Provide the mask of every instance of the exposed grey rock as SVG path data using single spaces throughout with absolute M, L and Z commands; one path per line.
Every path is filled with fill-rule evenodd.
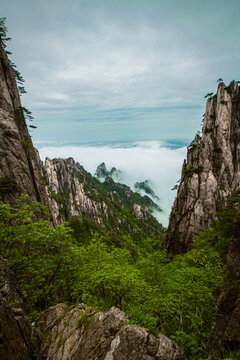
M 102 162 L 97 168 L 96 173 L 95 171 L 95 176 L 101 181 L 103 181 L 108 177 L 112 178 L 114 181 L 119 182 L 120 178 L 121 171 L 116 169 L 116 167 L 111 167 L 113 168 L 109 171 L 108 171 L 104 162 Z
M 95 176 L 99 179 L 104 179 L 104 181 L 107 176 L 108 178 L 109 173 L 104 162 L 102 162 L 97 168 L 96 173 L 95 171 Z
M 239 285 L 240 279 L 240 207 L 237 213 L 233 237 L 232 238 L 227 259 L 227 269 L 224 280 L 223 289 L 217 303 L 216 316 L 216 320 L 212 330 L 212 335 L 209 344 L 209 350 L 212 359 L 218 359 L 223 356 L 224 349 L 233 350 L 240 347 L 240 289 Z
M 32 327 L 30 322 L 23 314 L 21 309 L 13 309 L 0 294 L 0 356 L 1 360 L 39 360 L 43 358 L 40 353 L 41 343 L 41 339 L 39 333 Z
M 133 207 L 133 211 L 134 215 L 138 220 L 143 221 L 147 220 L 148 214 L 149 216 L 149 212 L 148 208 L 144 209 L 138 204 L 135 203 Z
M 101 215 L 103 214 L 107 219 L 109 215 L 106 204 L 103 202 L 101 203 L 93 200 L 86 190 L 86 184 L 80 176 L 87 173 L 80 164 L 74 161 L 73 158 L 63 159 L 52 159 L 46 158 L 44 167 L 47 180 L 50 200 L 50 204 L 52 211 L 54 222 L 60 224 L 67 220 L 73 216 L 78 216 L 82 217 L 84 215 L 99 223 L 103 224 Z
M 116 308 L 112 308 L 107 312 L 102 312 L 95 314 L 88 308 L 84 305 L 79 305 L 75 307 L 69 308 L 66 305 L 60 304 L 45 311 L 41 316 L 44 321 L 43 330 L 47 336 L 47 341 L 43 346 L 43 353 L 47 360 L 124 360 L 183 360 L 184 357 L 182 352 L 174 342 L 162 335 L 155 337 L 147 329 L 134 325 L 128 325 L 128 318 L 123 312 Z
M 136 182 L 134 185 L 134 186 L 137 191 L 141 191 L 141 190 L 145 192 L 146 194 L 151 195 L 154 199 L 159 200 L 158 196 L 155 194 L 149 183 L 149 180 L 146 180 L 142 182 Z
M 71 158 L 65 159 L 52 159 L 46 158 L 43 170 L 48 186 L 51 210 L 55 223 L 60 224 L 72 217 L 77 217 L 82 219 L 85 217 L 99 224 L 106 229 L 108 225 L 108 230 L 117 233 L 125 232 L 136 235 L 144 236 L 143 230 L 150 237 L 153 233 L 160 239 L 161 233 L 164 229 L 151 214 L 146 205 L 148 198 L 135 193 L 126 185 L 114 182 L 113 178 L 107 177 L 103 183 L 99 181 L 89 173 L 78 163 Z
M 5 52 L 0 44 L 0 195 L 4 202 L 14 205 L 17 199 L 20 194 L 28 194 L 31 200 L 40 201 L 47 205 L 47 198 L 45 189 L 42 183 L 40 171 L 37 161 L 36 156 L 24 117 L 23 109 L 21 105 L 13 69 L 10 65 L 9 61 Z
M 188 149 L 187 158 L 183 165 L 181 180 L 176 199 L 174 203 L 170 217 L 170 221 L 166 239 L 165 247 L 170 251 L 176 254 L 188 251 L 191 247 L 193 243 L 193 237 L 203 229 L 209 227 L 216 218 L 216 212 L 222 210 L 226 203 L 227 197 L 240 187 L 240 91 L 237 83 L 233 81 L 227 88 L 223 83 L 219 83 L 217 94 L 208 99 L 207 101 L 202 132 L 202 138 L 197 134 L 195 140 Z

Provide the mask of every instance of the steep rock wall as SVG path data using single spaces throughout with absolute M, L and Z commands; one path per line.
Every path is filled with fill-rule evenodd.
M 215 214 L 225 206 L 227 197 L 240 187 L 240 90 L 237 83 L 233 81 L 227 88 L 224 83 L 220 83 L 218 87 L 217 94 L 208 99 L 207 101 L 202 132 L 202 137 L 196 135 L 193 143 L 188 147 L 187 158 L 184 162 L 182 170 L 181 180 L 178 191 L 177 196 L 172 209 L 165 245 L 167 249 L 175 254 L 185 252 L 189 250 L 193 243 L 193 237 L 203 229 L 209 227 L 215 218 Z
M 240 279 L 240 209 L 239 207 L 236 217 L 234 232 L 230 245 L 227 261 L 227 269 L 224 280 L 223 289 L 217 303 L 216 316 L 216 320 L 212 331 L 212 335 L 209 344 L 209 351 L 211 355 L 211 359 L 218 359 L 222 357 L 225 349 L 233 351 L 240 348 L 240 285 L 239 287 Z
M 31 200 L 37 200 L 47 205 L 47 198 L 44 186 L 43 186 L 39 167 L 31 139 L 29 135 L 21 104 L 16 82 L 13 69 L 10 64 L 7 56 L 0 43 L 0 195 L 4 201 L 13 205 L 20 194 L 28 194 Z
M 161 239 L 161 234 L 164 230 L 162 226 L 151 214 L 146 204 L 147 197 L 142 197 L 138 194 L 134 193 L 128 186 L 122 184 L 116 183 L 109 177 L 102 183 L 85 170 L 79 163 L 75 162 L 73 158 L 63 159 L 52 159 L 46 158 L 43 168 L 43 172 L 46 179 L 52 213 L 55 224 L 60 224 L 74 216 L 82 218 L 85 217 L 103 226 L 107 231 L 119 234 L 132 234 L 142 237 L 156 235 L 157 238 Z
M 71 158 L 65 159 L 52 159 L 46 158 L 45 163 L 44 170 L 48 185 L 49 198 L 55 223 L 61 223 L 73 216 L 82 216 L 84 215 L 92 219 L 97 222 L 101 223 L 102 221 L 99 215 L 104 214 L 108 219 L 108 211 L 105 202 L 99 203 L 91 198 L 84 186 L 84 182 L 80 178 L 80 174 L 86 171 L 82 167 Z
M 128 325 L 129 320 L 124 312 L 114 307 L 107 312 L 100 312 L 95 314 L 91 309 L 82 304 L 72 307 L 68 307 L 63 304 L 58 304 L 57 306 L 47 309 L 42 315 L 43 324 L 42 329 L 45 340 L 42 347 L 42 353 L 46 360 L 103 360 L 131 360 L 184 360 L 184 354 L 174 342 L 163 335 L 153 336 L 147 329 L 134 325 Z

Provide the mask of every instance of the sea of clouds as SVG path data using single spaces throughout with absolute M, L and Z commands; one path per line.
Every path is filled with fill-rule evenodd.
M 65 158 L 72 157 L 82 165 L 82 166 L 94 176 L 97 166 L 104 161 L 108 170 L 114 167 L 121 171 L 121 182 L 127 184 L 134 190 L 134 184 L 138 181 L 143 181 L 148 180 L 151 187 L 160 199 L 158 203 L 163 210 L 161 213 L 155 214 L 159 221 L 165 226 L 167 226 L 170 212 L 174 199 L 176 195 L 176 191 L 171 190 L 180 178 L 182 165 L 186 152 L 186 147 L 172 148 L 165 145 L 159 141 L 146 141 L 125 145 L 120 144 L 113 146 L 109 145 L 99 146 L 93 146 L 89 145 L 81 146 L 61 146 L 43 147 L 39 149 L 40 156 L 43 161 L 46 157 L 53 158 Z

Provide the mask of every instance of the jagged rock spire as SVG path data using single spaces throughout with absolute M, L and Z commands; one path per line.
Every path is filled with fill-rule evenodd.
M 202 137 L 197 134 L 192 144 L 188 147 L 187 158 L 184 162 L 182 170 L 182 174 L 177 196 L 172 209 L 168 231 L 166 238 L 165 247 L 174 254 L 186 252 L 191 248 L 194 240 L 194 235 L 198 234 L 201 230 L 210 226 L 215 218 L 216 212 L 221 210 L 226 204 L 227 197 L 240 187 L 240 90 L 236 81 L 232 81 L 228 87 L 223 82 L 218 85 L 217 94 L 209 98 L 207 101 L 202 132 Z

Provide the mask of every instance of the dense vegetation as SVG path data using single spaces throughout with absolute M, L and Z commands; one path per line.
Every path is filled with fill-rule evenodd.
M 184 349 L 187 359 L 198 359 L 206 357 L 206 346 L 214 318 L 215 304 L 221 288 L 225 265 L 226 245 L 232 231 L 235 206 L 239 201 L 239 194 L 235 194 L 228 202 L 228 207 L 219 215 L 221 219 L 213 227 L 202 232 L 198 238 L 195 247 L 185 255 L 171 256 L 161 249 L 161 244 L 158 240 L 147 238 L 141 243 L 123 234 L 121 248 L 111 241 L 111 236 L 101 231 L 97 224 L 85 219 L 73 218 L 63 226 L 59 226 L 54 229 L 44 218 L 47 210 L 38 203 L 26 204 L 27 196 L 22 196 L 14 209 L 0 201 L 0 252 L 7 259 L 21 286 L 29 315 L 35 319 L 40 311 L 59 302 L 73 303 L 84 302 L 98 309 L 108 309 L 112 306 L 117 306 L 126 312 L 131 318 L 131 322 L 147 327 L 154 333 L 161 332 L 172 338 Z M 32 221 L 33 211 L 36 207 L 43 212 L 43 219 L 36 222 Z M 90 237 L 89 226 L 94 234 Z
M 128 313 L 132 323 L 147 327 L 154 333 L 161 332 L 176 341 L 185 352 L 186 358 L 194 360 L 206 358 L 206 347 L 214 319 L 215 307 L 222 285 L 227 249 L 232 232 L 236 208 L 240 200 L 240 195 L 238 191 L 228 201 L 227 207 L 219 215 L 219 220 L 210 228 L 202 232 L 196 240 L 194 248 L 186 254 L 173 257 L 162 249 L 162 236 L 143 237 L 144 231 L 139 229 L 140 236 L 135 237 L 123 232 L 119 234 L 105 230 L 113 225 L 105 223 L 106 229 L 86 217 L 81 218 L 73 217 L 63 225 L 53 228 L 47 220 L 47 209 L 37 202 L 29 204 L 27 196 L 22 195 L 14 208 L 0 201 L 0 252 L 3 257 L 8 259 L 10 267 L 14 273 L 21 287 L 27 312 L 32 319 L 37 320 L 39 312 L 59 302 L 71 304 L 83 302 L 98 309 L 108 309 L 112 306 L 116 306 Z M 132 203 L 130 203 L 124 185 L 116 187 L 115 183 L 110 180 L 101 185 L 96 181 L 95 188 L 99 189 L 97 197 L 89 185 L 91 179 L 79 177 L 79 182 L 85 180 L 85 191 L 96 201 L 101 201 L 101 194 L 105 200 L 109 191 L 114 191 L 119 205 L 112 208 L 124 220 L 124 216 L 133 221 L 138 221 L 131 218 Z M 0 18 L 0 39 L 4 49 L 8 40 L 5 18 Z M 4 177 L 0 185 L 0 193 L 12 188 L 16 185 L 11 179 Z M 25 92 L 23 85 L 24 80 L 12 62 L 20 94 Z M 194 173 L 200 173 L 203 169 L 191 167 L 184 171 L 185 178 L 191 177 Z M 120 194 L 129 210 L 129 214 L 123 215 L 120 203 Z M 52 194 L 53 198 L 64 205 L 66 194 Z M 133 200 L 144 206 L 150 205 L 138 193 Z M 24 112 L 28 119 L 32 120 L 31 112 L 23 106 L 20 110 Z M 34 221 L 35 210 L 42 212 L 42 220 Z M 155 228 L 156 223 L 152 220 L 150 227 Z M 216 148 L 214 153 L 219 153 L 222 149 Z
M 111 178 L 107 178 L 104 182 L 101 182 L 85 170 L 80 164 L 73 162 L 69 159 L 65 160 L 61 166 L 56 158 L 53 163 L 56 165 L 56 172 L 59 183 L 59 188 L 57 193 L 50 188 L 49 192 L 50 198 L 56 201 L 58 205 L 59 211 L 58 219 L 63 220 L 69 220 L 69 207 L 75 208 L 79 214 L 84 215 L 84 232 L 88 232 L 91 237 L 93 234 L 92 227 L 96 229 L 96 223 L 91 223 L 91 219 L 96 219 L 96 213 L 87 207 L 81 206 L 77 196 L 72 199 L 69 195 L 69 189 L 66 185 L 65 176 L 66 171 L 71 177 L 72 184 L 78 181 L 85 194 L 90 200 L 93 210 L 97 207 L 97 214 L 99 221 L 103 226 L 97 227 L 101 234 L 107 234 L 111 235 L 111 241 L 121 246 L 123 235 L 130 235 L 137 241 L 143 242 L 147 237 L 156 237 L 160 242 L 166 230 L 156 219 L 148 209 L 159 207 L 147 196 L 143 196 L 131 190 L 129 186 L 115 182 Z M 138 219 L 140 213 L 140 221 Z

